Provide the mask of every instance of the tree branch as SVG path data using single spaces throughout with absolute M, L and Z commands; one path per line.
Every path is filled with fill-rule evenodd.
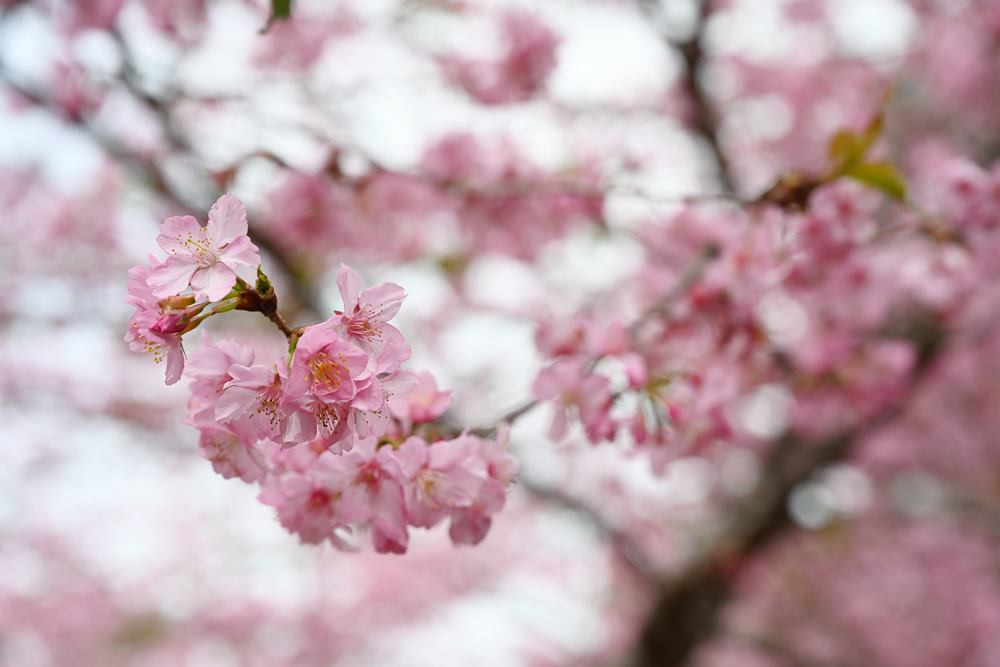
M 722 148 L 720 138 L 719 117 L 710 100 L 709 93 L 705 87 L 701 75 L 704 62 L 704 37 L 706 25 L 711 11 L 712 0 L 700 0 L 697 18 L 692 33 L 688 39 L 678 42 L 660 30 L 661 37 L 669 47 L 676 49 L 684 60 L 685 68 L 682 81 L 682 86 L 692 105 L 694 129 L 705 141 L 717 167 L 721 188 L 728 195 L 736 192 L 735 184 L 728 160 Z M 652 23 L 660 21 L 660 0 L 639 0 L 640 7 Z
M 787 499 L 795 487 L 825 467 L 849 454 L 853 445 L 902 413 L 908 397 L 893 404 L 860 426 L 819 443 L 804 441 L 790 434 L 780 439 L 772 449 L 763 467 L 762 477 L 754 491 L 731 510 L 726 525 L 710 544 L 678 574 L 660 584 L 657 598 L 641 632 L 639 641 L 628 663 L 633 667 L 681 667 L 699 645 L 715 633 L 720 613 L 731 595 L 733 580 L 748 557 L 758 552 L 791 524 L 786 512 Z M 912 337 L 919 348 L 918 364 L 915 370 L 910 395 L 916 391 L 936 355 L 943 337 L 942 331 L 921 325 Z

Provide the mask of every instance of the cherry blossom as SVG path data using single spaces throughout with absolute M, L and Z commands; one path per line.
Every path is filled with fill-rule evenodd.
M 190 287 L 198 298 L 216 302 L 226 296 L 237 282 L 236 268 L 241 266 L 255 268 L 261 264 L 257 249 L 247 235 L 246 207 L 232 195 L 223 195 L 212 207 L 209 213 L 207 227 L 202 227 L 192 216 L 172 217 L 163 222 L 157 242 L 168 255 L 166 261 L 155 269 L 149 278 L 154 294 L 165 297 L 179 294 Z

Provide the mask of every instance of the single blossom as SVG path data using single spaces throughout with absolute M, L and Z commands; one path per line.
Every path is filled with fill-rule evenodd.
M 400 364 L 410 357 L 410 348 L 404 341 L 400 331 L 388 323 L 399 311 L 406 294 L 402 287 L 394 283 L 384 283 L 374 287 L 364 288 L 357 273 L 345 264 L 341 264 L 337 273 L 337 282 L 345 309 L 338 312 L 329 322 L 343 331 L 344 335 L 374 354 L 379 363 L 379 372 L 390 372 L 398 370 Z
M 613 399 L 610 390 L 610 382 L 605 376 L 587 371 L 590 364 L 587 360 L 579 357 L 569 357 L 558 361 L 542 371 L 535 380 L 533 390 L 536 397 L 542 400 L 554 400 L 555 413 L 549 434 L 556 441 L 565 437 L 572 416 L 577 416 L 583 425 L 590 440 L 596 442 L 613 438 L 616 425 L 610 414 Z
M 286 419 L 286 415 L 282 407 L 287 371 L 282 360 L 271 366 L 259 364 L 249 366 L 233 363 L 227 371 L 231 379 L 225 384 L 215 408 L 215 419 L 230 425 L 238 432 L 252 434 L 257 438 L 277 440 L 283 436 Z
M 289 531 L 297 535 L 303 543 L 316 544 L 327 541 L 340 548 L 347 544 L 340 533 L 353 521 L 364 517 L 364 512 L 349 498 L 345 501 L 339 475 L 330 475 L 342 468 L 341 457 L 326 454 L 310 468 L 302 472 L 293 471 L 271 476 L 263 483 L 259 499 L 264 504 L 275 507 L 279 522 Z
M 157 364 L 166 361 L 166 384 L 170 385 L 176 383 L 180 378 L 184 368 L 184 352 L 178 327 L 175 317 L 184 317 L 171 309 L 168 305 L 155 296 L 150 287 L 149 280 L 152 272 L 156 270 L 158 263 L 155 258 L 149 257 L 150 266 L 140 265 L 129 270 L 127 287 L 128 293 L 125 301 L 136 309 L 129 321 L 124 339 L 132 350 L 150 353 Z
M 180 294 L 190 287 L 198 299 L 217 301 L 225 297 L 235 285 L 237 280 L 236 267 L 257 268 L 260 263 L 258 248 L 249 240 L 246 207 L 235 197 L 226 193 L 210 209 L 207 225 L 203 228 L 193 216 L 177 216 L 169 218 L 162 224 L 157 243 L 168 255 L 167 260 L 152 272 L 149 283 L 155 296 L 166 297 Z
M 367 352 L 354 343 L 342 338 L 338 330 L 327 323 L 307 327 L 297 343 L 281 408 L 287 417 L 283 442 L 289 445 L 311 440 L 319 434 L 330 446 L 348 439 L 352 431 L 354 411 L 384 413 L 385 395 L 383 384 L 376 375 L 375 363 Z
M 354 516 L 354 520 L 363 520 L 371 526 L 374 548 L 380 552 L 404 553 L 407 548 L 408 538 L 404 489 L 405 476 L 397 458 L 391 447 L 377 447 L 376 438 L 363 438 L 358 440 L 351 451 L 338 457 L 338 465 L 327 465 L 318 474 L 333 488 L 338 489 L 349 510 L 353 513 L 360 508 L 362 517 Z
M 235 365 L 249 366 L 253 364 L 255 355 L 253 350 L 235 341 L 225 339 L 214 343 L 207 334 L 203 338 L 203 347 L 191 355 L 186 366 L 186 374 L 192 380 L 189 387 L 190 395 L 187 406 L 188 416 L 186 423 L 196 428 L 217 426 L 216 406 L 225 386 L 232 378 L 228 371 Z
M 470 436 L 462 436 L 456 439 L 436 442 L 430 445 L 420 437 L 410 437 L 398 448 L 397 457 L 408 482 L 405 488 L 408 520 L 415 526 L 430 527 L 436 524 L 453 510 L 471 507 L 479 494 L 480 488 L 489 477 L 486 461 L 481 457 L 478 439 Z
M 255 442 L 246 441 L 234 433 L 220 428 L 202 428 L 199 443 L 202 456 L 212 463 L 213 470 L 227 479 L 237 477 L 245 482 L 249 483 L 263 480 L 267 474 L 267 466 L 265 456 Z
M 419 371 L 415 374 L 416 384 L 411 391 L 392 395 L 388 400 L 390 411 L 393 417 L 412 423 L 424 423 L 433 421 L 440 417 L 447 409 L 451 401 L 452 393 L 448 391 L 439 391 L 434 377 L 429 371 Z

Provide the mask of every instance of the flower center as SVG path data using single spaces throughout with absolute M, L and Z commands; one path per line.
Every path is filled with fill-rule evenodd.
M 199 239 L 190 233 L 185 236 L 178 236 L 178 242 L 195 258 L 199 265 L 204 268 L 213 266 L 220 261 L 220 255 L 212 239 L 203 232 Z
M 340 354 L 338 360 L 331 359 L 326 353 L 321 352 L 312 356 L 307 363 L 309 369 L 313 379 L 313 385 L 331 392 L 335 391 L 350 379 L 350 374 Z
M 381 338 L 381 332 L 375 321 L 375 311 L 369 306 L 362 308 L 356 308 L 354 312 L 347 322 L 347 328 L 350 335 L 370 341 Z

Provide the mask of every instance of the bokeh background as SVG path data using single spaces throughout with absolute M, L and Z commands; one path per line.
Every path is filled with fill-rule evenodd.
M 457 424 L 482 427 L 525 399 L 543 360 L 534 343 L 537 326 L 609 297 L 645 257 L 644 226 L 682 210 L 687 199 L 758 195 L 788 171 L 822 171 L 828 137 L 839 128 L 864 126 L 889 93 L 887 151 L 912 174 L 962 154 L 987 165 L 1000 153 L 1000 3 L 983 0 L 633 0 L 296 0 L 291 17 L 262 32 L 271 7 L 255 0 L 4 0 L 0 6 L 0 662 L 15 667 L 58 665 L 610 665 L 629 652 L 660 574 L 677 567 L 699 547 L 723 500 L 738 499 L 755 485 L 760 461 L 748 450 L 675 458 L 654 474 L 648 459 L 624 447 L 591 447 L 578 435 L 556 445 L 546 435 L 550 414 L 540 408 L 515 423 L 511 447 L 522 463 L 521 477 L 486 541 L 474 548 L 453 548 L 442 529 L 418 533 L 404 557 L 303 546 L 279 526 L 253 486 L 220 478 L 198 454 L 196 431 L 183 425 L 185 391 L 163 386 L 162 369 L 124 345 L 126 270 L 154 250 L 157 225 L 168 215 L 205 211 L 223 190 L 242 198 L 286 317 L 297 326 L 318 321 L 340 305 L 332 272 L 345 260 L 371 281 L 396 280 L 409 294 L 397 323 L 415 349 L 410 367 L 431 369 L 456 398 L 449 416 Z M 732 615 L 769 619 L 764 635 L 721 631 L 696 660 L 715 666 L 1000 665 L 997 513 L 975 503 L 975 530 L 950 515 L 951 496 L 926 465 L 877 481 L 855 463 L 841 463 L 799 487 L 788 508 L 798 530 L 757 567 Z M 263 349 L 280 350 L 283 338 L 250 313 L 206 326 L 216 338 L 237 327 Z M 955 454 L 989 480 L 979 488 L 999 491 L 994 433 Z M 745 415 L 750 428 L 769 429 L 767 409 Z M 848 663 L 832 646 L 862 647 Z M 796 641 L 782 639 L 782 628 L 802 624 Z M 913 196 L 933 196 L 933 182 Z

